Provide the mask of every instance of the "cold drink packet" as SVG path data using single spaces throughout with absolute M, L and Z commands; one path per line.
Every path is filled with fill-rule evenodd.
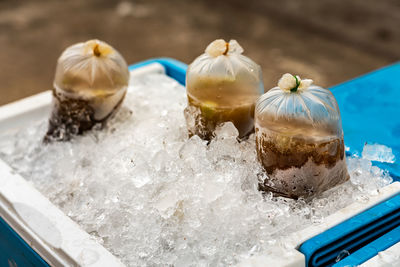
M 278 86 L 271 89 L 258 100 L 255 112 L 255 125 L 257 152 L 258 158 L 268 175 L 266 179 L 259 184 L 260 190 L 271 191 L 279 195 L 292 198 L 307 197 L 333 187 L 349 179 L 345 158 L 345 150 L 340 112 L 337 102 L 329 90 L 313 85 L 310 79 L 301 80 L 300 77 L 285 73 L 279 81 Z
M 226 122 L 231 121 L 239 131 L 239 138 L 245 138 L 254 131 L 254 109 L 256 100 L 264 91 L 262 79 L 262 74 L 260 66 L 246 56 L 242 55 L 243 51 L 242 47 L 233 39 L 228 43 L 221 39 L 213 41 L 206 49 L 205 53 L 198 57 L 189 66 L 187 71 L 186 82 L 188 102 L 188 106 L 185 110 L 185 114 L 189 135 L 197 135 L 203 139 L 210 140 L 217 125 Z
M 97 123 L 103 122 L 115 112 L 122 102 L 126 93 L 130 75 L 127 64 L 121 55 L 112 47 L 106 43 L 98 40 L 91 40 L 86 42 L 78 43 L 67 48 L 62 54 L 58 60 L 54 82 L 52 111 L 50 116 L 48 130 L 44 139 L 45 142 L 52 141 L 64 141 L 69 140 L 72 136 L 80 134 L 90 129 Z

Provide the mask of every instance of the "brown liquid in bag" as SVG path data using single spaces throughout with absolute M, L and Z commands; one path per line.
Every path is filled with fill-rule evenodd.
M 214 131 L 217 126 L 225 122 L 232 122 L 238 130 L 240 139 L 248 137 L 254 130 L 254 111 L 255 103 L 263 91 L 261 68 L 254 62 L 250 59 L 242 55 L 243 50 L 233 39 L 228 43 L 222 40 L 216 40 L 209 45 L 204 54 L 195 59 L 193 63 L 189 65 L 187 72 L 186 81 L 188 105 L 184 113 L 186 119 L 189 136 L 197 135 L 204 140 L 209 140 L 213 138 Z
M 222 108 L 207 105 L 207 103 L 203 104 L 195 101 L 189 97 L 188 100 L 188 106 L 185 110 L 185 116 L 188 122 L 191 121 L 191 127 L 188 126 L 189 136 L 197 135 L 204 140 L 210 140 L 213 136 L 214 131 L 219 124 L 230 121 L 235 125 L 239 132 L 239 138 L 243 139 L 254 132 L 254 103 L 247 104 L 242 106 L 226 108 L 222 107 Z
M 219 81 L 201 80 L 188 87 L 188 106 L 185 110 L 185 117 L 187 121 L 189 136 L 197 135 L 203 139 L 209 140 L 213 137 L 213 133 L 215 129 L 219 124 L 230 121 L 235 125 L 239 132 L 239 138 L 245 138 L 249 135 L 254 132 L 254 106 L 259 94 L 248 94 L 245 89 L 235 88 L 238 86 L 235 82 L 223 81 Z M 195 99 L 191 94 L 197 95 Z

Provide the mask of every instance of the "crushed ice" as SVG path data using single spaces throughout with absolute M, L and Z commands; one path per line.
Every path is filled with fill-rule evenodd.
M 370 144 L 366 143 L 364 146 L 362 153 L 362 157 L 369 160 L 382 162 L 393 163 L 395 162 L 395 156 L 392 151 L 392 148 L 388 147 L 384 145 L 376 144 Z
M 184 88 L 168 77 L 160 75 L 149 75 L 134 80 L 120 111 L 102 130 L 94 130 L 69 142 L 42 145 L 41 141 L 47 126 L 45 120 L 9 136 L 0 138 L 0 156 L 89 233 L 114 254 L 129 266 L 223 266 L 235 264 L 242 259 L 263 252 L 269 247 L 278 245 L 277 239 L 313 224 L 319 224 L 329 215 L 355 201 L 365 201 L 380 188 L 390 183 L 391 179 L 387 173 L 374 166 L 365 158 L 348 158 L 348 165 L 352 180 L 310 200 L 277 198 L 269 194 L 262 195 L 257 189 L 258 178 L 262 175 L 256 157 L 254 136 L 239 144 L 236 139 L 238 132 L 230 122 L 216 130 L 216 137 L 209 145 L 196 136 L 188 139 L 182 110 L 187 106 Z

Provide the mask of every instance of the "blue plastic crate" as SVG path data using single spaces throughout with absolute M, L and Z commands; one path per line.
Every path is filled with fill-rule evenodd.
M 311 267 L 336 265 L 334 266 L 356 266 L 373 257 L 380 251 L 382 251 L 399 241 L 400 236 L 391 236 L 399 231 L 391 232 L 392 230 L 400 227 L 400 194 L 393 197 L 373 207 L 362 213 L 357 215 L 322 233 L 304 242 L 299 249 L 306 257 L 306 264 Z M 343 250 L 351 254 L 348 258 L 343 257 L 345 260 L 336 263 L 337 257 Z M 369 244 L 376 244 L 374 254 L 369 249 Z M 386 235 L 386 239 L 378 243 L 373 242 Z M 384 243 L 389 237 L 393 237 L 390 242 Z M 342 265 L 344 261 L 346 264 Z
M 387 249 L 400 241 L 400 226 L 399 226 L 375 240 L 350 255 L 337 263 L 333 265 L 334 267 L 357 266 L 361 264 L 375 256 L 381 251 L 383 251 Z
M 400 144 L 399 140 L 400 132 L 400 117 L 398 113 L 400 106 L 400 88 L 398 80 L 400 76 L 400 62 L 377 70 L 354 79 L 330 88 L 338 102 L 341 113 L 346 147 L 350 147 L 350 153 L 361 153 L 365 142 L 382 144 L 391 147 L 396 158 L 400 160 Z M 386 163 L 374 162 L 374 165 L 389 171 L 391 175 L 395 180 L 400 181 L 400 165 L 395 163 Z
M 129 65 L 129 70 L 137 69 L 138 68 L 154 63 L 158 63 L 162 65 L 165 69 L 166 71 L 166 75 L 174 79 L 180 83 L 180 84 L 185 85 L 186 81 L 186 75 L 187 65 L 184 63 L 174 59 L 170 58 L 154 58 L 156 59 L 151 59 L 134 64 L 130 66 Z
M 0 266 L 21 266 L 25 267 L 32 266 L 32 267 L 39 266 L 49 266 L 20 236 L 19 236 L 0 216 Z
M 397 114 L 400 104 L 400 88 L 396 79 L 400 76 L 400 63 L 396 63 L 331 88 L 338 102 L 341 112 L 346 146 L 350 147 L 350 154 L 361 154 L 365 142 L 382 144 L 391 147 L 396 158 L 400 157 L 400 144 L 399 140 L 400 130 L 400 118 Z M 346 221 L 303 243 L 299 250 L 306 255 L 306 266 L 352 266 L 356 266 L 373 257 L 379 252 L 400 241 L 397 235 L 399 230 L 393 230 L 400 226 L 400 194 Z M 400 164 L 390 163 L 372 162 L 377 166 L 388 171 L 395 181 L 400 181 Z M 343 250 L 349 251 L 350 255 L 342 260 L 335 264 L 336 257 Z

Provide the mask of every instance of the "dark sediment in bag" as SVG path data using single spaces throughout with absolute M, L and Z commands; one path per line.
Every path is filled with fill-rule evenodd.
M 82 134 L 95 126 L 103 123 L 116 112 L 123 101 L 129 81 L 129 71 L 126 62 L 116 50 L 104 42 L 96 40 L 91 40 L 84 43 L 79 43 L 67 48 L 62 54 L 58 60 L 54 84 L 52 108 L 49 123 L 48 130 L 44 138 L 44 142 L 58 141 L 69 141 L 73 136 Z

